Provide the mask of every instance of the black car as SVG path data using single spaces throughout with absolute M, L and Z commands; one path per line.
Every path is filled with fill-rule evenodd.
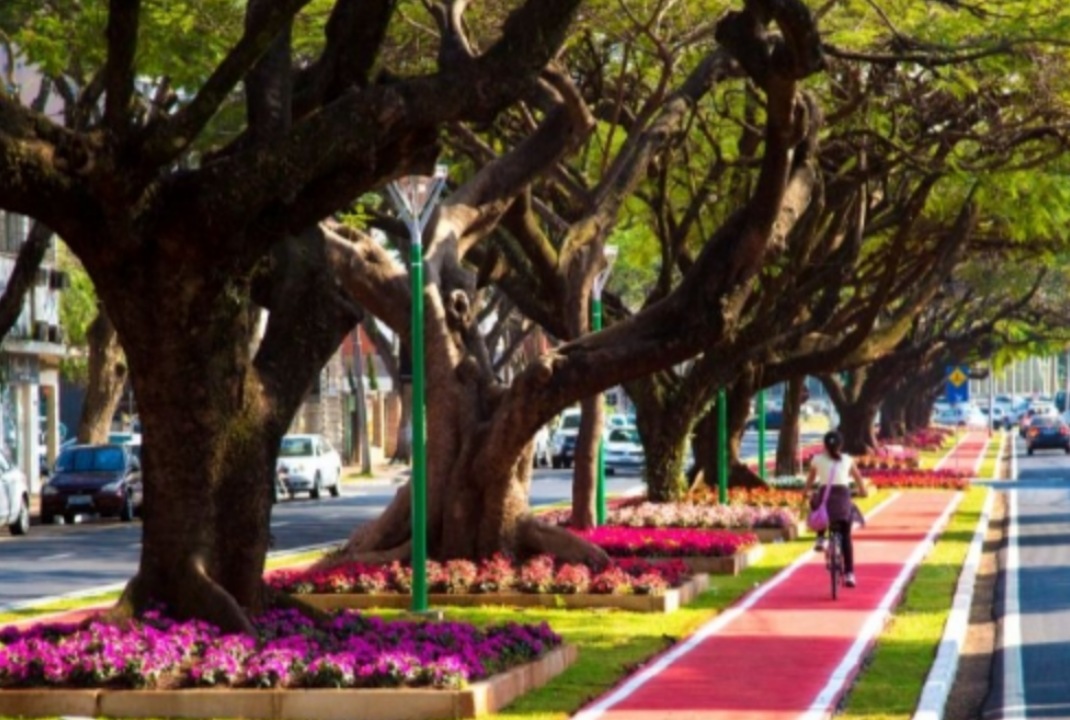
M 140 513 L 143 496 L 140 463 L 129 446 L 113 444 L 101 445 L 76 445 L 62 452 L 56 461 L 53 475 L 41 490 L 41 514 L 43 523 L 53 523 L 60 516 L 68 523 L 72 523 L 77 515 L 92 514 L 117 517 L 125 523 Z
M 1036 416 L 1031 421 L 1025 434 L 1028 454 L 1032 455 L 1036 449 L 1063 449 L 1065 453 L 1070 454 L 1070 427 L 1061 418 L 1054 416 Z

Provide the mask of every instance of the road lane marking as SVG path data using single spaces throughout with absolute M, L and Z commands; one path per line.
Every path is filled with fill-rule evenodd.
M 40 562 L 48 561 L 57 560 L 73 557 L 73 553 L 68 552 L 66 553 L 59 553 L 39 558 Z
M 1026 708 L 1023 672 L 1019 569 L 1020 565 L 1018 511 L 1019 513 L 1018 491 L 1013 489 L 1009 491 L 1009 513 L 1005 601 L 1006 605 L 1004 613 L 1002 643 L 1004 658 L 1003 693 L 1003 717 L 1009 720 L 1014 717 L 1024 717 L 1024 715 L 1007 715 L 1009 710 Z

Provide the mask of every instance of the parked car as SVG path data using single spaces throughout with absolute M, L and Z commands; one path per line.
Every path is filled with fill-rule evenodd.
M 550 431 L 546 426 L 542 426 L 536 433 L 534 440 L 533 467 L 549 467 L 552 463 L 552 451 L 550 437 Z
M 0 452 L 0 525 L 7 525 L 12 535 L 24 535 L 29 531 L 30 523 L 29 498 L 29 490 L 25 476 L 20 469 L 12 464 L 3 452 Z
M 1026 433 L 1027 453 L 1032 456 L 1035 449 L 1063 449 L 1065 453 L 1070 454 L 1070 427 L 1058 416 L 1037 415 L 1031 421 Z
M 311 499 L 319 499 L 323 490 L 328 490 L 333 498 L 340 495 L 341 459 L 339 454 L 321 434 L 295 434 L 287 435 L 282 439 L 277 464 L 277 472 L 281 484 L 292 499 L 299 492 L 308 492 Z
M 128 446 L 134 455 L 140 460 L 141 456 L 142 437 L 140 432 L 111 432 L 108 437 L 108 442 L 111 444 L 123 445 Z
M 614 475 L 618 470 L 624 472 L 640 472 L 645 462 L 644 451 L 637 430 L 631 427 L 619 427 L 609 429 L 605 435 L 603 452 L 605 473 Z
M 581 418 L 581 411 L 577 408 L 571 408 L 564 411 L 561 416 L 560 422 L 553 433 L 551 442 L 552 456 L 552 465 L 555 469 L 571 467 L 574 460 L 576 440 L 578 434 Z
M 60 516 L 68 523 L 73 523 L 77 515 L 92 514 L 116 517 L 127 523 L 141 512 L 143 497 L 140 462 L 128 446 L 105 443 L 105 445 L 75 445 L 63 451 L 56 460 L 53 476 L 41 489 L 41 515 L 44 523 L 54 523 Z
M 783 415 L 781 407 L 767 407 L 765 414 L 765 430 L 780 430 L 783 423 Z M 758 428 L 759 418 L 755 415 L 747 420 L 745 427 L 747 429 L 754 430 Z

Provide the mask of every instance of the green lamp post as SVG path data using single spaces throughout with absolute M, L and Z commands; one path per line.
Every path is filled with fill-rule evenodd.
M 412 552 L 411 556 L 413 572 L 411 611 L 424 613 L 428 610 L 427 555 L 427 468 L 426 459 L 424 324 L 423 232 L 446 182 L 447 170 L 446 165 L 437 165 L 433 176 L 410 176 L 399 179 L 389 185 L 389 193 L 410 234 L 411 327 L 410 336 L 412 375 L 412 451 L 413 457 L 411 485 Z
M 604 249 L 605 266 L 598 273 L 595 277 L 592 289 L 592 316 L 591 325 L 594 332 L 601 331 L 603 324 L 603 317 L 602 296 L 604 288 L 619 250 L 616 245 L 607 245 Z M 597 526 L 603 526 L 606 520 L 607 510 L 605 482 L 604 441 L 600 434 L 598 441 L 596 472 L 596 488 L 595 521 Z

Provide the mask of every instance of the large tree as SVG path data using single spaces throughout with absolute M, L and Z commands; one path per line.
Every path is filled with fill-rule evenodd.
M 546 70 L 568 31 L 579 0 L 539 0 L 521 4 L 477 42 L 463 32 L 463 1 L 436 8 L 440 31 L 437 58 L 407 72 L 380 64 L 394 38 L 395 3 L 338 0 L 331 5 L 323 42 L 313 51 L 293 48 L 291 28 L 306 0 L 250 1 L 243 27 L 205 81 L 158 97 L 163 112 L 145 112 L 139 101 L 140 51 L 143 3 L 112 1 L 107 9 L 102 60 L 79 93 L 81 107 L 101 107 L 100 118 L 79 129 L 63 128 L 6 93 L 0 96 L 0 203 L 58 231 L 85 265 L 126 352 L 145 437 L 146 514 L 140 566 L 118 609 L 137 612 L 151 600 L 164 601 L 179 615 L 204 617 L 227 628 L 250 628 L 247 613 L 277 601 L 262 584 L 274 462 L 280 436 L 323 362 L 366 307 L 405 336 L 410 299 L 403 270 L 366 234 L 320 228 L 317 221 L 400 175 L 427 170 L 438 155 L 438 130 L 450 122 L 487 122 L 513 101 L 540 94 L 552 102 L 522 152 L 486 166 L 454 193 L 426 238 L 432 523 L 428 533 L 435 556 L 475 556 L 503 549 L 540 550 L 559 535 L 526 517 L 529 440 L 541 423 L 582 396 L 694 355 L 708 336 L 731 329 L 735 300 L 749 286 L 778 230 L 776 223 L 806 185 L 817 111 L 799 92 L 797 83 L 820 67 L 819 36 L 806 8 L 798 2 L 754 2 L 724 17 L 716 33 L 724 48 L 707 62 L 737 62 L 768 100 L 762 170 L 752 193 L 732 214 L 677 292 L 649 312 L 612 330 L 572 342 L 523 373 L 508 390 L 499 387 L 470 349 L 472 279 L 461 264 L 486 233 L 481 220 L 495 221 L 564 147 L 560 135 L 584 122 L 564 74 Z M 596 272 L 606 217 L 596 215 L 563 249 L 579 263 L 545 260 L 542 272 Z M 404 492 L 366 537 L 365 549 L 402 554 L 409 535 Z M 195 145 L 240 87 L 246 105 L 240 133 L 215 147 Z M 251 354 L 256 304 L 272 311 L 265 335 Z

